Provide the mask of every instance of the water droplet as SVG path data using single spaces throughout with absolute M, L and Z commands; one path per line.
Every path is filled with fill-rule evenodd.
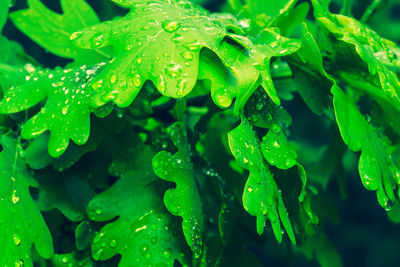
M 115 84 L 116 83 L 118 78 L 117 77 L 115 74 L 113 74 L 110 79 L 111 84 Z
M 18 234 L 14 233 L 13 236 L 13 241 L 16 246 L 19 246 L 21 244 L 21 240 Z
M 82 36 L 83 34 L 83 32 L 75 32 L 70 35 L 70 39 L 71 41 L 76 39 Z
M 187 51 L 182 53 L 181 52 L 182 57 L 187 60 L 189 60 L 189 61 L 193 59 L 193 54 L 191 52 Z
M 191 51 L 199 51 L 201 46 L 201 43 L 198 41 L 194 41 L 196 42 L 186 43 L 188 44 L 183 44 L 183 48 L 184 47 L 190 50 Z
M 272 123 L 271 129 L 274 133 L 278 134 L 279 133 L 281 129 L 279 125 L 275 123 L 273 125 Z
M 169 32 L 173 32 L 177 30 L 180 26 L 180 23 L 176 21 L 164 21 L 163 23 L 162 21 L 162 26 L 165 31 Z
M 173 64 L 169 64 L 165 71 L 166 71 L 166 74 L 172 78 L 175 78 L 181 75 L 182 71 L 182 66 L 178 64 L 172 63 Z
M 16 204 L 19 202 L 20 198 L 16 191 L 17 190 L 14 190 L 12 196 L 12 201 L 15 205 Z
M 100 47 L 103 44 L 104 40 L 104 35 L 100 33 L 98 33 L 94 35 L 93 36 L 91 39 L 91 47 L 94 48 Z
M 100 241 L 104 235 L 104 233 L 102 232 L 98 234 L 94 237 L 93 242 L 94 243 L 96 243 Z
M 140 58 L 137 59 L 137 64 L 141 65 L 140 64 L 142 63 L 142 59 Z
M 118 244 L 118 242 L 114 239 L 109 242 L 109 246 L 112 248 L 115 248 Z
M 143 255 L 147 253 L 146 252 L 148 251 L 148 246 L 147 245 L 143 245 L 140 249 L 140 253 Z
M 230 106 L 232 103 L 233 99 L 230 93 L 227 89 L 221 88 L 217 90 L 216 90 L 213 96 L 214 102 L 219 106 L 222 108 L 226 108 Z
M 99 215 L 103 213 L 103 210 L 99 208 L 97 208 L 95 212 L 96 212 L 97 215 Z
M 138 74 L 135 74 L 133 78 L 133 82 L 134 86 L 139 87 L 140 87 L 142 83 L 141 78 L 142 77 Z
M 170 249 L 166 249 L 163 253 L 163 257 L 167 259 L 170 258 L 171 254 L 171 250 Z
M 65 115 L 67 114 L 68 110 L 68 106 L 64 106 L 62 109 L 62 114 Z

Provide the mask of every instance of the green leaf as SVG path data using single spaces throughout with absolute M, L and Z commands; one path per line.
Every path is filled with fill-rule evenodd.
M 69 267 L 74 266 L 87 267 L 91 267 L 95 266 L 94 263 L 90 257 L 84 258 L 85 259 L 81 259 L 74 253 L 69 253 L 67 254 L 55 254 L 52 258 L 51 260 L 52 266 L 57 267 Z
M 159 188 L 155 184 L 156 178 L 152 172 L 151 160 L 153 154 L 148 147 L 138 145 L 133 148 L 129 148 L 127 152 L 131 151 L 130 155 L 123 153 L 110 167 L 110 174 L 122 176 L 119 180 L 108 189 L 91 200 L 88 206 L 87 211 L 90 219 L 96 221 L 105 221 L 110 220 L 118 216 L 116 220 L 105 225 L 95 236 L 92 243 L 92 255 L 95 260 L 106 260 L 117 254 L 121 254 L 120 266 L 147 266 L 151 264 L 159 264 L 172 267 L 176 259 L 184 265 L 186 261 L 182 254 L 185 250 L 185 244 L 169 215 L 162 210 L 163 206 Z M 137 155 L 133 157 L 133 151 L 142 151 Z
M 282 224 L 292 243 L 296 244 L 295 238 L 291 223 L 280 192 L 268 167 L 263 158 L 258 139 L 249 122 L 243 117 L 241 124 L 233 130 L 228 133 L 229 146 L 236 160 L 242 168 L 249 170 L 250 174 L 245 186 L 243 194 L 243 203 L 244 207 L 249 214 L 257 217 L 257 231 L 260 235 L 263 233 L 266 219 L 270 220 L 275 236 L 280 243 L 282 240 Z
M 244 17 L 249 17 L 252 19 L 254 26 L 262 29 L 266 27 L 271 27 L 275 26 L 276 20 L 279 20 L 279 18 L 285 16 L 288 12 L 292 10 L 297 1 L 298 0 L 271 0 L 267 1 L 259 0 L 245 0 L 245 5 L 237 4 L 235 5 L 237 10 L 235 11 L 238 13 L 243 12 L 242 7 L 246 13 Z
M 361 151 L 361 155 L 359 161 L 359 173 L 364 186 L 369 190 L 377 191 L 377 196 L 379 204 L 388 211 L 396 199 L 394 191 L 400 182 L 400 171 L 395 165 L 390 155 L 387 150 L 387 141 L 362 115 L 354 104 L 338 86 L 334 86 L 332 92 L 334 95 L 334 105 L 337 123 L 338 123 L 342 137 L 344 141 L 352 151 L 356 152 Z
M 153 159 L 153 169 L 156 175 L 162 179 L 176 184 L 175 189 L 168 189 L 164 196 L 164 203 L 169 212 L 174 215 L 182 217 L 182 228 L 187 242 L 193 252 L 195 260 L 203 254 L 203 244 L 204 216 L 200 196 L 196 182 L 196 178 L 190 158 L 191 153 L 186 131 L 183 124 L 178 122 L 174 124 L 168 129 L 170 137 L 174 144 L 179 150 L 173 155 L 166 151 L 162 151 L 155 155 Z
M 285 135 L 278 124 L 273 124 L 267 134 L 262 138 L 261 146 L 261 151 L 264 157 L 268 162 L 271 165 L 283 170 L 286 170 L 296 166 L 298 170 L 298 174 L 300 179 L 302 183 L 301 191 L 298 198 L 304 210 L 314 224 L 318 224 L 318 219 L 313 213 L 309 204 L 306 200 L 306 189 L 307 179 L 306 172 L 303 166 L 297 160 L 297 154 L 295 150 L 288 141 Z
M 28 0 L 29 9 L 16 11 L 10 14 L 11 19 L 18 29 L 48 51 L 59 56 L 81 60 L 85 59 L 86 64 L 91 58 L 95 58 L 94 62 L 98 59 L 104 59 L 104 53 L 98 50 L 95 53 L 78 48 L 74 46 L 70 39 L 70 35 L 74 32 L 82 28 L 98 23 L 99 19 L 93 9 L 83 0 L 61 0 L 61 4 L 64 14 L 59 14 L 49 9 L 38 0 Z
M 329 97 L 331 88 L 334 83 L 334 81 L 326 72 L 323 65 L 322 55 L 315 39 L 311 33 L 307 25 L 303 24 L 302 26 L 301 47 L 296 53 L 288 58 L 288 61 L 293 71 L 293 75 L 292 80 L 295 82 L 297 90 L 307 105 L 315 114 L 320 115 L 324 114 L 330 107 L 331 103 Z
M 383 92 L 389 100 L 389 103 L 398 110 L 400 110 L 400 82 L 397 77 L 386 65 L 379 61 L 379 57 L 375 54 L 379 52 L 385 52 L 387 59 L 391 62 L 396 61 L 397 57 L 393 49 L 396 45 L 392 42 L 381 37 L 377 33 L 370 29 L 365 25 L 353 18 L 337 14 L 331 14 L 326 6 L 321 3 L 321 0 L 314 0 L 312 1 L 315 11 L 315 16 L 322 25 L 340 41 L 351 46 L 354 52 L 357 53 L 362 61 L 366 66 L 371 76 L 375 78 L 380 86 L 379 90 Z
M 279 105 L 280 101 L 278 97 L 271 77 L 270 70 L 270 61 L 272 57 L 286 56 L 295 52 L 300 48 L 300 44 L 297 40 L 293 39 L 289 39 L 284 37 L 269 29 L 264 29 L 256 38 L 254 47 L 250 51 L 250 57 L 257 63 L 256 67 L 260 70 L 262 79 L 262 85 L 263 87 L 274 102 Z
M 0 233 L 0 243 L 5 251 L 0 258 L 0 266 L 33 266 L 31 255 L 32 245 L 34 244 L 36 249 L 40 256 L 47 259 L 51 257 L 53 253 L 52 237 L 40 212 L 31 197 L 29 190 L 30 187 L 37 187 L 38 185 L 26 168 L 25 162 L 22 157 L 22 149 L 19 143 L 9 136 L 3 135 L 0 140 L 3 150 L 0 154 L 0 171 L 2 174 L 2 179 L 0 179 Z
M 116 19 L 110 22 L 102 23 L 75 33 L 72 37 L 80 47 L 92 49 L 110 45 L 116 50 L 116 57 L 96 79 L 93 85 L 95 88 L 102 87 L 102 93 L 97 100 L 98 106 L 110 100 L 114 100 L 117 105 L 124 107 L 128 106 L 133 100 L 146 80 L 151 80 L 162 94 L 177 98 L 187 95 L 193 88 L 197 80 L 199 60 L 199 52 L 201 48 L 206 47 L 218 54 L 219 44 L 227 34 L 223 24 L 218 19 L 214 18 L 201 8 L 185 1 L 156 1 L 150 5 L 143 0 L 129 1 L 115 0 L 115 2 L 132 9 L 125 17 Z
M 2 7 L 0 11 L 0 35 L 1 33 L 3 28 L 7 20 L 8 16 L 9 7 L 11 4 L 11 0 L 0 0 L 0 6 Z
M 90 128 L 90 113 L 94 111 L 91 103 L 95 93 L 93 89 L 86 87 L 87 83 L 91 80 L 101 66 L 101 64 L 96 66 L 87 68 L 84 66 L 77 69 L 63 69 L 48 70 L 33 72 L 25 78 L 28 82 L 16 87 L 11 87 L 0 102 L 0 109 L 1 113 L 15 113 L 29 108 L 37 104 L 44 99 L 46 99 L 46 105 L 23 126 L 21 136 L 26 139 L 30 139 L 35 137 L 47 130 L 50 131 L 49 145 L 48 150 L 50 155 L 54 157 L 58 157 L 65 151 L 68 146 L 70 139 L 79 145 L 85 144 L 89 138 Z
M 49 211 L 56 208 L 61 211 L 63 215 L 71 221 L 79 221 L 84 218 L 86 206 L 94 195 L 94 190 L 89 186 L 87 173 L 75 171 L 69 171 L 61 173 L 54 171 L 49 171 L 41 175 L 37 175 L 37 180 L 39 183 L 38 198 L 36 203 L 40 210 L 45 211 Z

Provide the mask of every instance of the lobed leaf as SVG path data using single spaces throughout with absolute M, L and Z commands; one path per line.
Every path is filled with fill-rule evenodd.
M 40 256 L 47 259 L 51 257 L 53 253 L 52 237 L 40 212 L 30 195 L 29 188 L 38 186 L 27 169 L 24 161 L 22 157 L 22 149 L 20 144 L 10 136 L 3 135 L 0 140 L 1 145 L 3 149 L 0 153 L 0 171 L 2 174 L 0 181 L 0 233 L 0 243 L 5 252 L 0 258 L 0 266 L 33 266 L 31 254 L 32 248 L 33 244 Z
M 0 112 L 4 114 L 7 113 L 13 113 L 28 109 L 46 99 L 46 103 L 36 115 L 35 115 L 23 126 L 21 134 L 22 138 L 29 139 L 33 138 L 48 130 L 50 134 L 48 150 L 50 155 L 54 157 L 58 157 L 65 151 L 68 146 L 70 139 L 81 146 L 86 143 L 89 137 L 90 129 L 90 115 L 94 110 L 92 103 L 95 93 L 93 89 L 87 87 L 87 83 L 92 79 L 102 64 L 92 67 L 81 66 L 81 68 L 64 70 L 60 69 L 39 71 L 30 73 L 26 78 L 28 82 L 16 87 L 12 87 L 5 93 L 4 97 L 0 102 Z
M 153 167 L 154 173 L 162 179 L 176 184 L 175 189 L 168 189 L 164 196 L 164 203 L 169 212 L 174 215 L 182 217 L 182 228 L 187 242 L 193 252 L 196 261 L 203 255 L 203 244 L 204 218 L 202 206 L 193 168 L 190 158 L 191 154 L 184 125 L 178 122 L 172 125 L 169 129 L 169 134 L 174 145 L 178 148 L 178 152 L 173 155 L 166 151 L 162 151 L 155 155 L 153 159 Z
M 233 130 L 228 133 L 228 139 L 230 148 L 236 160 L 242 168 L 248 169 L 250 173 L 243 194 L 243 205 L 247 212 L 252 215 L 257 217 L 257 231 L 260 235 L 263 233 L 266 219 L 270 220 L 276 238 L 280 243 L 282 240 L 282 224 L 292 243 L 296 245 L 296 240 L 288 214 L 280 192 L 275 182 L 271 172 L 264 161 L 257 138 L 249 122 L 243 117 L 241 124 Z
M 120 266 L 146 266 L 150 264 L 158 264 L 173 267 L 175 260 L 185 265 L 186 260 L 182 254 L 185 250 L 184 241 L 180 238 L 179 234 L 172 221 L 170 216 L 162 210 L 162 200 L 159 196 L 159 190 L 155 183 L 156 178 L 152 172 L 151 161 L 153 154 L 150 149 L 139 144 L 142 153 L 137 156 L 122 154 L 113 163 L 110 167 L 110 174 L 122 176 L 118 181 L 105 191 L 91 200 L 88 206 L 87 211 L 90 219 L 96 221 L 108 221 L 118 216 L 117 219 L 105 225 L 95 236 L 92 243 L 92 255 L 95 260 L 106 260 L 117 254 L 121 254 Z
M 377 131 L 373 126 L 366 121 L 355 105 L 337 85 L 331 89 L 334 96 L 334 105 L 337 122 L 343 139 L 350 149 L 355 152 L 361 151 L 361 155 L 359 161 L 359 172 L 364 186 L 369 190 L 377 191 L 377 196 L 379 204 L 387 210 L 391 209 L 392 204 L 396 201 L 395 190 L 400 182 L 400 172 L 394 163 L 387 149 L 387 141 Z
M 72 33 L 80 29 L 94 24 L 99 23 L 99 19 L 93 9 L 83 0 L 61 0 L 63 14 L 59 14 L 49 9 L 39 0 L 28 0 L 28 9 L 16 11 L 10 14 L 11 19 L 18 29 L 48 51 L 58 56 L 75 59 L 79 61 L 85 59 L 85 63 L 92 63 L 108 57 L 104 52 L 97 50 L 96 52 L 80 49 L 73 45 L 69 38 Z
M 329 8 L 320 1 L 322 0 L 314 0 L 312 1 L 315 11 L 315 16 L 322 25 L 340 41 L 351 46 L 361 59 L 367 66 L 369 73 L 377 80 L 381 87 L 377 90 L 382 90 L 391 105 L 398 110 L 400 110 L 400 83 L 396 74 L 389 69 L 386 65 L 381 62 L 377 53 L 382 51 L 390 62 L 396 62 L 397 58 L 396 54 L 393 50 L 396 45 L 392 42 L 381 37 L 375 32 L 357 20 L 352 18 L 337 14 L 331 14 L 328 9 Z

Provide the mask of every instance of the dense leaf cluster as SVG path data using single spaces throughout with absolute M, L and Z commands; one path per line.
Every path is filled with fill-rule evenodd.
M 111 0 L 124 10 L 111 20 L 101 21 L 91 6 L 83 0 L 61 0 L 62 14 L 51 10 L 39 0 L 27 0 L 28 8 L 15 10 L 9 14 L 10 0 L 0 0 L 0 33 L 8 19 L 21 31 L 48 52 L 69 60 L 65 65 L 49 69 L 25 53 L 21 45 L 0 35 L 1 138 L 0 167 L 0 243 L 4 251 L 0 257 L 0 266 L 215 266 L 257 266 L 264 265 L 259 248 L 274 236 L 278 243 L 286 243 L 291 251 L 316 259 L 321 266 L 341 266 L 340 257 L 324 232 L 325 225 L 336 220 L 326 196 L 331 178 L 336 176 L 344 196 L 345 187 L 342 177 L 345 170 L 357 168 L 363 185 L 368 190 L 376 192 L 378 203 L 395 223 L 400 221 L 399 184 L 400 180 L 400 83 L 398 79 L 400 50 L 396 43 L 380 36 L 368 24 L 382 1 L 374 1 L 364 9 L 359 21 L 352 16 L 351 1 L 344 1 L 340 13 L 330 11 L 339 4 L 328 0 L 297 1 L 293 0 L 229 0 L 220 7 L 222 13 L 211 13 L 201 6 L 208 1 L 164 0 Z M 309 143 L 305 126 L 295 103 L 300 97 L 310 111 L 308 121 L 315 120 L 311 127 L 317 136 L 330 135 L 319 148 Z

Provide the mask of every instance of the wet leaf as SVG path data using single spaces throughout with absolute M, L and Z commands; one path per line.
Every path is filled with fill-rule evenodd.
M 337 122 L 343 139 L 352 151 L 356 152 L 361 151 L 361 155 L 359 161 L 359 173 L 364 186 L 369 190 L 376 191 L 379 204 L 387 210 L 390 210 L 392 205 L 398 198 L 395 194 L 395 190 L 400 181 L 400 171 L 396 166 L 387 150 L 387 142 L 381 134 L 367 121 L 354 104 L 338 86 L 334 86 L 332 90 L 334 97 L 334 105 Z
M 10 14 L 10 18 L 17 27 L 21 31 L 31 38 L 41 46 L 56 55 L 81 61 L 85 58 L 85 63 L 91 63 L 87 60 L 94 62 L 107 58 L 108 56 L 99 50 L 94 52 L 81 49 L 73 45 L 69 38 L 72 33 L 82 28 L 98 23 L 99 19 L 93 9 L 83 0 L 61 0 L 61 4 L 64 14 L 59 14 L 49 9 L 38 0 L 28 0 L 29 9 L 16 11 Z
M 37 114 L 32 117 L 23 127 L 21 136 L 26 139 L 34 138 L 47 130 L 50 131 L 49 145 L 48 149 L 49 153 L 52 157 L 58 157 L 67 149 L 70 139 L 79 145 L 85 144 L 89 138 L 90 128 L 90 114 L 94 109 L 91 104 L 95 91 L 89 87 L 87 87 L 87 83 L 91 80 L 101 65 L 93 67 L 86 67 L 62 70 L 62 69 L 35 71 L 26 76 L 28 82 L 16 87 L 11 87 L 0 102 L 0 109 L 1 113 L 13 113 L 25 110 L 39 103 L 46 98 L 46 103 Z
M 0 170 L 2 174 L 0 181 L 0 233 L 0 243 L 6 252 L 0 258 L 0 266 L 33 266 L 31 254 L 33 244 L 41 257 L 49 259 L 53 253 L 53 249 L 52 238 L 45 222 L 39 210 L 32 199 L 29 190 L 30 187 L 37 187 L 38 185 L 27 170 L 22 154 L 22 149 L 20 144 L 10 136 L 3 135 L 1 138 L 1 145 L 3 150 L 0 154 Z
M 91 200 L 88 206 L 87 211 L 90 219 L 96 221 L 107 221 L 119 216 L 116 220 L 105 225 L 95 236 L 92 242 L 92 255 L 95 260 L 106 260 L 118 254 L 122 256 L 118 266 L 146 266 L 150 264 L 159 264 L 172 267 L 176 260 L 185 265 L 186 260 L 183 254 L 185 250 L 185 244 L 169 215 L 163 211 L 163 205 L 159 188 L 154 182 L 157 180 L 152 171 L 151 160 L 153 154 L 150 149 L 139 145 L 142 153 L 129 155 L 130 166 L 124 163 L 129 159 L 122 156 L 116 159 L 110 167 L 110 174 L 119 175 L 120 179 L 108 189 Z
M 172 154 L 166 151 L 162 151 L 155 155 L 153 159 L 153 165 L 154 173 L 162 179 L 176 184 L 175 188 L 167 190 L 164 196 L 164 203 L 169 212 L 174 215 L 182 217 L 182 229 L 188 244 L 192 250 L 196 261 L 202 256 L 203 250 L 203 238 L 204 224 L 203 211 L 194 171 L 190 158 L 191 153 L 187 138 L 187 134 L 182 123 L 175 123 L 169 129 L 169 134 L 174 144 L 178 149 L 178 153 Z
M 296 240 L 288 214 L 281 194 L 268 167 L 263 158 L 260 148 L 260 144 L 249 122 L 243 117 L 241 124 L 233 130 L 228 133 L 229 146 L 236 160 L 242 168 L 248 169 L 250 173 L 243 194 L 243 205 L 247 212 L 252 215 L 257 217 L 257 231 L 260 236 L 263 233 L 266 220 L 270 220 L 276 238 L 280 243 L 282 240 L 282 224 L 292 243 L 296 245 Z

